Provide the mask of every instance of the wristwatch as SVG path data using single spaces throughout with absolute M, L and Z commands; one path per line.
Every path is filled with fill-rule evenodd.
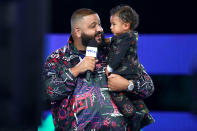
M 128 91 L 132 91 L 134 87 L 134 85 L 132 81 L 130 79 L 129 82 Z

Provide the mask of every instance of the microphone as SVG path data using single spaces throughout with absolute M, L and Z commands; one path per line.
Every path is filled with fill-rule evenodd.
M 86 56 L 88 56 L 97 57 L 97 50 L 98 44 L 96 40 L 90 40 L 87 47 L 86 48 Z M 86 74 L 86 78 L 88 82 L 90 80 L 91 72 L 89 69 Z

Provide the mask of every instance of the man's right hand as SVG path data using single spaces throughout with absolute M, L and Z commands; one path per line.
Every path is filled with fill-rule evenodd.
M 80 73 L 87 72 L 85 71 L 89 70 L 93 72 L 95 68 L 96 60 L 96 58 L 91 56 L 85 56 L 83 60 L 75 66 L 72 68 L 71 67 L 71 71 L 74 77 L 77 77 Z

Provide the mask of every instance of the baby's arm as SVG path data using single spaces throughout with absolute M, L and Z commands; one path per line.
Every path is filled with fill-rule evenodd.
M 122 39 L 119 44 L 118 42 L 116 47 L 115 47 L 113 52 L 114 52 L 111 56 L 111 58 L 109 58 L 109 65 L 107 67 L 108 72 L 112 72 L 119 67 L 122 61 L 126 56 L 126 54 L 129 49 L 130 43 L 130 39 Z

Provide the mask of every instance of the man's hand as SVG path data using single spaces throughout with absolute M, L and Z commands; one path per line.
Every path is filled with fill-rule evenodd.
M 119 75 L 115 74 L 110 74 L 112 75 L 108 76 L 108 86 L 110 89 L 110 91 L 123 91 L 127 90 L 129 83 L 129 81 L 123 77 Z
M 71 67 L 71 71 L 74 77 L 77 77 L 80 73 L 87 72 L 85 71 L 89 70 L 93 72 L 94 71 L 96 62 L 97 62 L 95 57 L 89 56 L 85 56 L 83 60 L 75 66 L 72 68 Z

